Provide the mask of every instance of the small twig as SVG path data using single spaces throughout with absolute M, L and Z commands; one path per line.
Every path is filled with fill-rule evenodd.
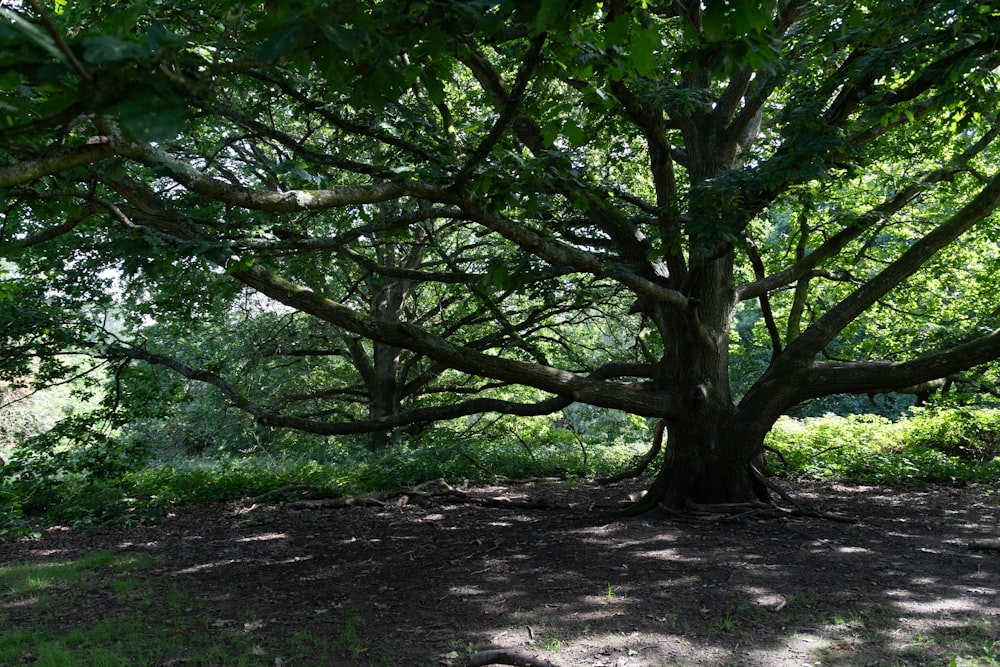
M 513 434 L 518 441 L 525 450 L 533 462 L 538 462 L 532 450 L 517 431 L 514 431 Z
M 576 431 L 571 429 L 570 431 L 576 439 L 579 444 L 583 456 L 582 467 L 585 471 L 588 465 L 588 454 L 584 440 L 581 437 Z
M 487 475 L 493 478 L 497 477 L 496 473 L 492 471 L 486 467 L 469 454 L 462 452 L 461 456 L 466 459 L 476 467 Z
M 295 501 L 287 504 L 286 506 L 292 509 L 309 509 L 340 508 L 360 506 L 376 506 L 380 507 L 385 506 L 385 502 L 375 498 L 355 497 L 346 497 L 344 498 L 335 498 Z
M 813 453 L 812 456 L 813 459 L 827 452 L 831 451 L 835 451 L 844 448 L 844 446 L 838 445 L 833 445 L 835 446 L 830 446 L 818 451 Z
M 766 477 L 755 466 L 750 465 L 751 472 L 755 479 L 764 486 L 778 494 L 792 508 L 790 512 L 794 515 L 807 517 L 820 518 L 847 523 L 857 523 L 856 519 L 850 517 L 846 517 L 813 509 L 807 509 L 792 499 L 790 495 L 786 492 L 778 485 Z M 776 505 L 774 509 L 779 509 Z
M 63 55 L 72 68 L 92 87 L 105 94 L 108 92 L 106 88 L 98 83 L 90 72 L 86 70 L 66 41 L 52 17 L 44 7 L 34 0 L 27 0 L 29 5 L 38 15 L 46 30 L 53 39 L 58 49 Z
M 764 449 L 774 454 L 778 457 L 786 471 L 790 468 L 787 460 L 783 453 L 777 449 L 768 445 L 764 445 Z

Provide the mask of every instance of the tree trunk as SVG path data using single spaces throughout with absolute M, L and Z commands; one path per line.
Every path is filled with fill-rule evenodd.
M 369 395 L 369 418 L 374 420 L 397 414 L 401 411 L 401 402 L 398 390 L 399 383 L 397 378 L 401 349 L 397 347 L 374 341 L 373 346 L 372 380 L 367 388 Z M 397 432 L 392 430 L 383 430 L 369 433 L 368 446 L 374 450 L 394 445 L 397 439 Z
M 667 430 L 668 435 L 660 470 L 647 492 L 630 510 L 636 514 L 648 511 L 661 504 L 673 509 L 683 508 L 689 501 L 704 505 L 760 502 L 769 500 L 767 490 L 757 480 L 754 470 L 760 471 L 762 463 L 763 441 L 764 432 L 748 427 L 736 412 L 711 409 L 707 407 L 672 421 Z
M 631 510 L 637 513 L 650 510 L 661 503 L 672 508 L 683 507 L 688 500 L 700 504 L 749 503 L 766 499 L 767 493 L 757 480 L 752 465 L 760 469 L 763 438 L 771 424 L 758 424 L 737 408 L 732 399 L 728 376 L 730 323 L 735 302 L 733 283 L 733 256 L 731 252 L 721 257 L 705 261 L 691 269 L 685 288 L 692 301 L 691 312 L 681 313 L 669 307 L 652 312 L 665 345 L 660 382 L 664 388 L 674 388 L 682 398 L 686 408 L 668 420 L 667 435 L 661 469 L 646 494 Z

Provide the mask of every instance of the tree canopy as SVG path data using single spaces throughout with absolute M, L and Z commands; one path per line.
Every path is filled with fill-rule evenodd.
M 662 468 L 638 511 L 659 502 L 746 502 L 768 494 L 760 468 L 764 436 L 779 416 L 803 401 L 832 394 L 891 390 L 964 371 L 1000 357 L 995 277 L 1000 274 L 1000 174 L 997 170 L 1000 11 L 987 3 L 715 0 L 702 3 L 485 0 L 109 3 L 27 1 L 0 11 L 0 246 L 11 285 L 34 291 L 34 318 L 3 330 L 9 349 L 45 354 L 42 343 L 113 362 L 147 361 L 211 386 L 260 423 L 329 435 L 377 432 L 484 412 L 540 416 L 579 402 L 664 420 L 668 440 Z M 241 341 L 238 358 L 170 342 L 225 330 Z M 754 323 L 769 352 L 754 365 L 736 321 Z M 277 380 L 294 364 L 309 384 L 292 390 Z M 14 286 L 0 296 L 11 309 Z M 260 317 L 240 316 L 247 302 Z

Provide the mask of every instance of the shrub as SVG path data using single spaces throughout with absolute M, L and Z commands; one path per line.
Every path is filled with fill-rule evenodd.
M 982 408 L 912 409 L 908 416 L 896 421 L 872 415 L 855 415 L 844 417 L 834 415 L 800 420 L 785 418 L 779 421 L 768 437 L 767 444 L 783 455 L 788 468 L 781 468 L 772 460 L 772 472 L 818 479 L 842 478 L 881 483 L 913 483 L 994 480 L 1000 478 L 1000 411 Z

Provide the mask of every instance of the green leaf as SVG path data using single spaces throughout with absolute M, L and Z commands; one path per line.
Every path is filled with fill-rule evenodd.
M 768 26 L 770 22 L 770 14 L 763 9 L 757 2 L 748 2 L 744 0 L 736 0 L 733 6 L 732 21 L 733 27 L 738 34 L 744 34 L 764 31 Z
M 606 26 L 605 31 L 605 48 L 624 45 L 627 41 L 631 22 L 631 15 L 623 15 L 618 17 Z
M 660 37 L 658 32 L 651 28 L 637 30 L 633 37 L 630 58 L 631 65 L 639 76 L 651 78 L 656 76 L 657 70 L 654 56 L 656 49 L 660 47 Z
M 542 32 L 553 26 L 558 24 L 567 7 L 566 0 L 542 0 L 535 18 L 535 27 L 538 32 Z
M 567 120 L 563 127 L 563 134 L 564 134 L 572 147 L 579 147 L 583 145 L 587 142 L 587 137 L 583 128 L 574 120 Z
M 292 52 L 298 44 L 303 32 L 302 23 L 297 19 L 285 23 L 276 29 L 264 43 L 260 45 L 255 54 L 256 58 L 263 62 L 274 62 L 279 58 Z
M 84 37 L 81 41 L 84 47 L 83 60 L 89 63 L 98 64 L 140 59 L 145 57 L 150 53 L 147 48 L 135 42 L 108 35 Z
M 22 78 L 20 74 L 15 71 L 9 71 L 0 75 L 0 90 L 15 90 L 22 82 Z
M 429 74 L 422 79 L 429 99 L 434 104 L 441 104 L 446 100 L 446 95 L 444 85 L 442 81 L 432 74 Z
M 159 21 L 155 21 L 146 29 L 145 40 L 152 50 L 160 50 L 163 46 L 183 43 L 182 39 L 172 32 Z
M 183 129 L 185 124 L 186 108 L 179 100 L 167 99 L 157 95 L 145 97 L 136 96 L 118 105 L 116 109 L 121 118 L 122 125 L 133 138 L 142 141 L 165 141 L 175 138 Z
M 702 34 L 705 39 L 710 42 L 723 41 L 727 36 L 726 4 L 724 0 L 715 0 L 707 2 L 702 17 Z
M 0 18 L 4 19 L 10 23 L 16 31 L 20 33 L 61 61 L 65 60 L 65 57 L 56 45 L 53 39 L 31 23 L 24 19 L 18 14 L 12 11 L 6 9 L 0 8 Z

